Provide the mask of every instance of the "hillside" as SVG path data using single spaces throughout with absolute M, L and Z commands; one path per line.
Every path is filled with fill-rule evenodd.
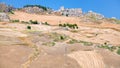
M 10 22 L 0 22 L 0 68 L 119 68 L 120 66 L 120 41 L 119 43 L 120 37 L 120 26 L 119 24 L 111 23 L 109 21 L 102 19 L 104 20 L 98 20 L 102 23 L 96 23 L 96 21 L 84 21 L 85 17 L 70 17 L 53 15 L 49 15 L 45 14 L 46 15 L 34 14 L 30 14 L 22 11 L 16 10 L 18 11 L 14 11 L 14 14 L 7 14 L 10 18 Z M 74 25 L 72 24 L 76 24 L 76 28 L 70 28 L 70 25 Z M 65 22 L 66 23 L 68 24 L 64 27 Z M 63 26 L 60 26 L 61 23 Z M 37 25 L 36 23 L 37 20 Z

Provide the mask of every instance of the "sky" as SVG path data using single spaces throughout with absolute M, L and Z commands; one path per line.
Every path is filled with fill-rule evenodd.
M 3 2 L 9 5 L 11 5 L 18 8 L 22 7 L 27 4 L 32 4 L 32 5 L 36 4 L 46 6 L 54 9 L 55 10 L 59 9 L 62 5 L 63 6 L 66 8 L 82 8 L 83 12 L 87 12 L 87 11 L 91 10 L 98 13 L 102 14 L 106 17 L 112 18 L 110 17 L 115 17 L 119 19 L 120 19 L 120 0 L 0 0 L 0 2 Z

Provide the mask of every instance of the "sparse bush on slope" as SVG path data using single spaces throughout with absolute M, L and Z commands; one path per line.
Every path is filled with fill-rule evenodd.
M 39 24 L 38 21 L 29 20 L 30 23 L 33 24 Z
M 117 55 L 118 53 L 120 56 L 120 47 L 117 51 Z
M 23 7 L 37 7 L 41 8 L 46 11 L 48 10 L 46 9 L 50 9 L 49 8 L 44 6 L 38 5 L 26 5 Z
M 31 26 L 27 26 L 27 29 L 31 29 Z
M 17 22 L 21 22 L 17 19 L 16 20 L 12 20 L 10 21 L 14 23 Z
M 77 24 L 73 24 L 65 23 L 63 24 L 59 24 L 60 27 L 68 27 L 72 29 L 78 29 L 78 25 Z

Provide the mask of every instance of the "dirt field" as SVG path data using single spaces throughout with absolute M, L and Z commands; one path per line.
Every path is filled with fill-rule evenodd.
M 120 25 L 106 22 L 104 22 L 101 24 L 88 23 L 82 22 L 82 19 L 73 17 L 53 16 L 42 15 L 23 13 L 25 12 L 16 11 L 15 14 L 11 14 L 9 15 L 12 21 L 13 20 L 19 19 L 21 21 L 37 20 L 39 22 L 47 22 L 51 25 L 36 24 L 24 24 L 20 22 L 12 23 L 14 22 L 0 22 L 0 68 L 120 68 L 120 56 L 116 52 L 120 45 Z M 73 30 L 58 26 L 59 23 L 66 23 L 64 22 L 73 23 L 77 23 L 79 28 L 75 30 Z M 98 47 L 101 45 L 108 45 L 108 47 Z M 27 25 L 31 26 L 31 29 L 27 29 Z M 112 48 L 113 50 L 110 49 Z

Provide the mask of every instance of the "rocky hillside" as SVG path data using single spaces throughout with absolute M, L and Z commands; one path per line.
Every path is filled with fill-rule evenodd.
M 82 18 L 69 17 L 59 16 L 51 16 L 45 15 L 31 14 L 19 11 L 17 11 L 13 13 L 15 14 L 9 14 L 9 16 L 11 20 L 10 22 L 0 22 L 0 67 L 3 68 L 89 68 L 119 68 L 120 66 L 120 59 L 119 61 L 120 55 L 120 41 L 119 43 L 120 37 L 120 25 L 115 24 L 107 22 L 104 22 L 100 24 L 96 24 L 91 22 L 83 23 Z
M 91 12 L 87 13 L 89 14 L 84 14 L 84 16 L 77 17 L 75 16 L 68 16 L 60 15 L 60 16 L 53 14 L 47 14 L 29 13 L 24 11 L 18 10 L 16 10 L 12 12 L 14 13 L 0 13 L 0 64 L 0 68 L 120 68 L 120 39 L 120 29 L 119 20 L 111 18 L 112 19 L 106 18 L 103 17 L 105 16 Z M 40 8 L 34 7 L 32 8 L 36 9 Z M 5 21 L 7 19 L 10 21 Z

